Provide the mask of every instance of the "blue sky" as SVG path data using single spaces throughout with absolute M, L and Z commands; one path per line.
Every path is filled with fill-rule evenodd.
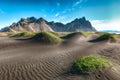
M 90 20 L 95 28 L 99 30 L 106 30 L 110 29 L 115 30 L 120 30 L 120 10 L 120 0 L 0 0 L 0 28 L 7 26 L 11 24 L 20 20 L 20 18 L 25 18 L 33 16 L 37 18 L 42 17 L 49 21 L 53 21 L 66 23 L 71 21 L 75 19 L 75 18 L 79 18 L 83 16 L 84 16 L 89 20 Z

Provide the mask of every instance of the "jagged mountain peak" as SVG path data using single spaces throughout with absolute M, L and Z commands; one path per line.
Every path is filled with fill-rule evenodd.
M 23 22 L 23 23 L 28 22 L 34 22 L 38 19 L 34 17 L 28 17 L 26 18 L 21 18 L 19 22 L 18 20 L 18 23 Z
M 81 18 L 77 18 L 72 21 L 73 22 L 78 22 L 85 21 L 89 21 L 85 19 L 87 18 L 83 17 Z
M 14 23 L 7 28 L 10 28 L 17 31 L 38 31 L 36 32 L 45 31 L 50 31 L 65 32 L 71 32 L 80 30 L 85 31 L 96 31 L 94 27 L 93 29 L 93 27 L 89 20 L 85 20 L 87 19 L 85 17 L 79 18 L 77 18 L 70 22 L 66 24 L 64 24 L 60 22 L 55 22 L 53 21 L 49 22 L 43 18 L 42 17 L 37 19 L 38 18 L 33 17 L 30 17 L 26 18 L 21 18 L 21 20 L 16 23 Z M 5 31 L 7 30 L 5 27 Z M 3 28 L 2 31 L 4 31 Z
M 42 17 L 36 20 L 38 21 L 35 22 L 40 23 L 43 22 L 41 23 L 46 23 L 47 21 L 43 18 Z

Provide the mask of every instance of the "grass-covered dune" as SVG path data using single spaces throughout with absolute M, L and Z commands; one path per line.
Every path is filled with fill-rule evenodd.
M 71 69 L 71 73 L 80 74 L 86 74 L 98 72 L 99 70 L 109 66 L 109 61 L 106 59 L 100 56 L 96 55 L 88 55 L 90 56 L 85 56 L 78 59 L 74 62 L 72 68 Z
M 108 43 L 108 41 L 110 41 L 109 35 L 104 33 L 99 33 L 97 34 L 92 32 L 91 36 L 85 37 L 81 34 L 77 33 L 69 34 L 70 32 L 57 32 L 58 34 L 57 36 L 56 32 L 40 32 L 36 33 L 32 36 L 28 37 L 23 37 L 26 36 L 26 33 L 22 34 L 21 37 L 10 38 L 6 37 L 0 37 L 0 72 L 1 70 L 0 80 L 25 80 L 23 79 L 30 80 L 37 80 L 35 79 L 42 80 L 92 80 L 120 80 L 120 43 L 119 38 L 120 40 L 120 35 L 114 34 L 109 34 L 115 37 L 116 40 L 117 38 L 117 43 Z M 101 40 L 105 40 L 107 41 L 90 43 L 89 40 L 93 40 L 97 38 Z M 68 36 L 68 39 L 61 39 L 60 37 L 66 35 Z M 6 32 L 10 34 L 14 32 Z M 89 32 L 84 34 L 89 35 Z M 20 34 L 22 33 L 17 33 Z
M 30 37 L 35 35 L 40 32 L 31 32 L 25 31 L 27 32 L 21 32 L 13 33 L 9 33 L 9 35 L 7 36 L 12 37 Z M 59 36 L 59 33 L 55 32 L 48 32 L 53 34 L 55 34 L 53 35 Z
M 62 41 L 62 40 L 63 39 L 59 38 L 59 34 L 56 32 L 20 32 L 18 33 L 13 33 L 9 34 L 9 37 L 30 37 L 29 40 L 35 40 L 47 43 L 58 43 Z
M 91 41 L 100 41 L 109 40 L 111 42 L 116 42 L 116 40 L 113 34 L 107 33 L 105 33 L 103 34 L 97 38 Z
M 83 31 L 79 32 L 73 32 L 66 34 L 60 38 L 67 39 L 71 38 L 77 35 L 81 35 L 85 37 L 87 37 L 93 33 L 91 32 L 86 32 Z
M 75 37 L 77 35 L 84 35 L 80 32 L 72 32 L 70 33 L 65 35 L 60 38 L 66 39 L 69 39 Z
M 36 32 L 21 32 L 17 33 L 13 33 L 9 34 L 9 37 L 28 37 L 32 36 L 36 34 Z
M 80 32 L 85 36 L 87 37 L 92 34 L 94 33 L 92 32 L 84 31 Z
M 62 41 L 63 40 L 54 34 L 50 32 L 41 32 L 39 33 L 38 33 L 29 39 L 34 40 L 35 40 L 47 43 L 53 44 L 54 43 L 58 43 Z

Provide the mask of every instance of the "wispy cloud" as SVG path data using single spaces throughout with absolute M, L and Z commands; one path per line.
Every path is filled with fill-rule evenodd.
M 73 4 L 73 8 L 74 7 L 82 3 L 83 1 L 84 0 L 79 0 Z
M 56 22 L 60 22 L 63 21 L 61 22 L 65 24 L 67 21 L 66 20 L 66 16 L 62 15 L 61 17 L 61 15 L 57 17 L 53 17 L 52 20 Z
M 91 22 L 94 27 L 98 30 L 119 30 L 120 32 L 120 19 L 116 19 L 118 20 L 92 20 Z
M 74 11 L 75 9 L 73 6 L 72 8 L 66 9 L 66 11 L 63 11 L 63 13 L 66 12 L 64 13 Z
M 56 12 L 55 17 L 57 17 L 61 14 L 57 13 Z
M 62 20 L 66 18 L 66 16 L 59 16 L 59 19 Z

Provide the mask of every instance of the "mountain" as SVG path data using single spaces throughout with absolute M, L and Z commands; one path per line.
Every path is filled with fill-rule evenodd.
M 53 22 L 48 22 L 47 24 L 55 31 L 61 32 L 65 32 L 78 31 L 96 31 L 96 29 L 92 27 L 91 23 L 87 20 L 85 19 L 87 18 L 83 17 L 81 18 L 77 19 L 79 18 L 77 18 L 71 22 L 66 24 L 60 23 L 61 22 L 56 22 L 56 23 L 52 21 Z
M 88 31 L 96 31 L 95 28 L 93 28 L 91 24 L 88 20 L 87 21 L 85 17 L 78 19 L 76 19 L 73 21 L 67 24 L 66 24 L 68 32 L 69 31 L 75 31 L 79 30 Z
M 53 31 L 50 26 L 46 24 L 46 21 L 42 18 L 36 19 L 35 17 L 31 17 L 29 18 L 25 18 L 27 19 L 21 18 L 21 20 L 16 23 L 14 23 L 8 27 L 6 27 L 2 29 L 1 30 L 1 31 L 6 32 L 6 31 L 10 32 L 17 31 L 31 31 L 35 32 L 48 31 Z
M 87 18 L 83 17 L 78 19 L 79 18 L 77 18 L 69 23 L 65 24 L 64 24 L 60 22 L 55 22 L 53 21 L 49 22 L 42 18 L 37 19 L 34 17 L 30 17 L 28 18 L 21 18 L 21 20 L 16 23 L 14 23 L 11 25 L 0 30 L 0 31 L 4 32 L 9 31 L 31 31 L 36 32 L 47 31 L 51 31 L 64 32 L 79 31 L 96 31 L 95 27 L 94 29 L 93 27 L 89 21 L 85 19 Z

